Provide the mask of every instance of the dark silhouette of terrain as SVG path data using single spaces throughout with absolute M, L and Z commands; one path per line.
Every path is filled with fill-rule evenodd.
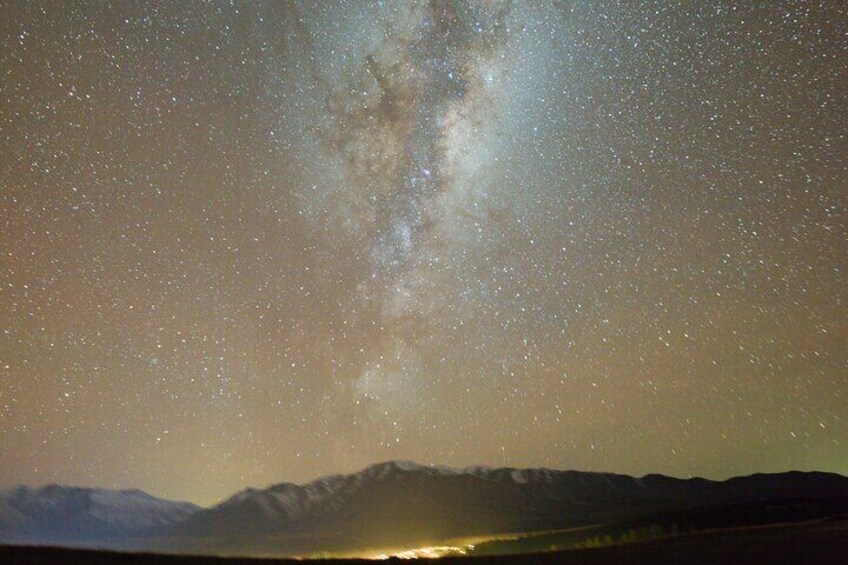
M 848 478 L 836 474 L 795 472 L 743 477 L 718 482 L 701 479 L 678 479 L 657 475 L 636 478 L 623 475 L 537 469 L 441 468 L 402 462 L 389 462 L 372 466 L 358 473 L 326 477 L 302 486 L 284 483 L 265 489 L 248 489 L 209 509 L 155 499 L 137 491 L 90 491 L 53 486 L 46 489 L 14 489 L 0 493 L 0 543 L 20 545 L 56 545 L 203 555 L 306 556 L 322 553 L 332 555 L 373 555 L 453 541 L 475 556 L 586 548 L 636 542 L 673 545 L 686 534 L 713 529 L 727 530 L 786 523 L 800 523 L 848 515 Z
M 843 565 L 848 554 L 848 520 L 832 520 L 813 523 L 783 525 L 750 529 L 724 530 L 631 544 L 588 549 L 528 554 L 482 557 L 446 557 L 439 560 L 439 564 L 452 565 L 526 564 L 531 565 L 602 565 L 615 563 L 621 565 L 725 565 Z M 10 565 L 221 565 L 267 565 L 303 563 L 327 564 L 328 560 L 304 560 L 208 557 L 118 553 L 56 548 L 0 547 L 0 562 Z M 358 565 L 373 564 L 374 560 L 340 559 L 329 562 L 340 565 Z M 396 563 L 407 562 L 392 558 L 389 562 Z

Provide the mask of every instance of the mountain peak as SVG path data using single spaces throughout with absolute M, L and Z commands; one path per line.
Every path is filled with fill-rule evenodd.
M 360 472 L 367 474 L 380 474 L 388 472 L 407 472 L 418 471 L 426 468 L 422 465 L 412 461 L 402 460 L 388 460 L 390 461 L 381 462 L 368 467 Z
M 139 489 L 115 490 L 49 484 L 38 487 L 20 486 L 0 491 L 0 517 L 5 516 L 0 529 L 0 539 L 57 540 L 68 539 L 100 541 L 153 527 L 176 524 L 201 509 L 197 505 L 185 502 L 176 502 L 157 498 Z

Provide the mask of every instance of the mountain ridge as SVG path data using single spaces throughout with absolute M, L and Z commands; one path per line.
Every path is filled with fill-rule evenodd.
M 152 528 L 174 525 L 202 508 L 189 502 L 172 501 L 155 497 L 138 489 L 124 489 L 118 490 L 60 485 L 53 483 L 37 487 L 22 485 L 0 490 L 0 541 L 9 542 L 86 544 L 91 543 L 102 543 L 108 545 L 115 541 L 138 534 Z
M 725 479 L 712 479 L 700 476 L 680 477 L 658 473 L 648 473 L 644 475 L 631 475 L 624 473 L 601 471 L 583 471 L 572 469 L 559 469 L 548 467 L 521 467 L 477 465 L 458 467 L 434 464 L 421 464 L 406 460 L 385 460 L 365 467 L 358 471 L 322 475 L 306 482 L 283 481 L 262 486 L 248 486 L 214 503 L 204 505 L 182 500 L 175 500 L 151 494 L 142 489 L 133 487 L 117 488 L 95 487 L 52 482 L 36 485 L 20 483 L 0 488 L 0 497 L 9 492 L 21 489 L 36 491 L 54 488 L 84 490 L 113 493 L 140 494 L 154 499 L 191 505 L 203 510 L 214 508 L 243 493 L 264 491 L 286 486 L 304 487 L 330 479 L 350 477 L 362 474 L 373 468 L 402 465 L 414 465 L 416 468 L 403 470 L 429 470 L 444 471 L 448 474 L 466 474 L 477 475 L 481 473 L 515 471 L 521 472 L 530 471 L 601 476 L 624 477 L 640 481 L 659 478 L 677 481 L 700 481 L 706 483 L 719 484 L 742 479 L 761 477 L 806 476 L 834 477 L 848 479 L 848 475 L 827 471 L 810 470 L 812 471 L 792 470 L 772 472 L 757 472 L 729 477 Z
M 137 489 L 111 490 L 49 485 L 40 488 L 18 487 L 0 491 L 0 543 L 9 539 L 49 543 L 188 552 L 257 555 L 301 555 L 316 551 L 339 551 L 383 547 L 414 547 L 457 537 L 575 528 L 601 524 L 633 524 L 684 521 L 706 526 L 725 524 L 751 524 L 848 514 L 848 476 L 818 471 L 792 471 L 781 473 L 760 473 L 718 481 L 698 477 L 685 479 L 650 473 L 641 477 L 620 474 L 539 468 L 427 466 L 408 461 L 387 461 L 369 466 L 355 473 L 327 475 L 301 485 L 283 481 L 264 488 L 248 487 L 209 507 L 162 500 Z

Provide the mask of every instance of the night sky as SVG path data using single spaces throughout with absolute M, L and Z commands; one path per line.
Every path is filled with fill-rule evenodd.
M 820 469 L 848 474 L 848 133 L 848 9 L 843 2 L 621 2 L 248 3 L 0 3 L 0 485 L 58 483 L 108 487 L 137 487 L 160 496 L 210 503 L 245 487 L 309 480 L 392 458 L 423 463 L 555 468 L 718 478 L 763 471 Z

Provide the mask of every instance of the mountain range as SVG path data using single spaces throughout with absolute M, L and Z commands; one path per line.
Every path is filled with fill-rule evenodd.
M 513 532 L 536 532 L 582 528 L 618 528 L 673 524 L 675 528 L 712 528 L 807 520 L 848 515 L 848 477 L 824 472 L 761 474 L 718 481 L 649 475 L 641 478 L 615 474 L 556 470 L 471 467 L 459 469 L 393 461 L 369 467 L 355 474 L 327 476 L 302 486 L 284 482 L 265 489 L 247 489 L 210 508 L 159 499 L 137 490 L 112 491 L 51 485 L 39 488 L 17 487 L 0 492 L 0 543 L 45 544 L 175 552 L 254 555 L 304 555 L 322 551 L 364 555 L 376 549 L 419 547 L 453 539 L 482 537 Z
M 43 544 L 84 545 L 88 543 L 103 543 L 109 546 L 111 541 L 134 537 L 157 528 L 165 528 L 183 522 L 191 515 L 201 510 L 199 506 L 185 502 L 174 502 L 157 498 L 139 490 L 110 490 L 61 486 L 55 484 L 37 488 L 22 486 L 0 491 L 0 542 L 25 542 Z

